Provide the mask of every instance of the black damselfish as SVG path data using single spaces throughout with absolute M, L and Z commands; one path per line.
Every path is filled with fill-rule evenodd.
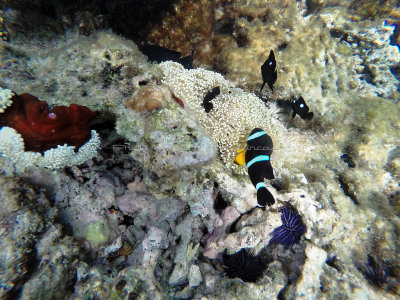
M 258 205 L 262 207 L 273 205 L 275 201 L 271 193 L 265 188 L 264 179 L 274 179 L 275 177 L 270 161 L 270 156 L 273 151 L 273 143 L 271 138 L 266 132 L 259 128 L 255 128 L 247 138 L 247 145 L 245 155 L 245 160 L 249 176 L 257 191 L 257 197 Z
M 206 113 L 208 113 L 213 109 L 213 105 L 211 102 L 214 98 L 220 94 L 220 90 L 219 86 L 216 87 L 212 89 L 213 90 L 208 91 L 203 100 L 203 106 L 205 110 Z
M 313 117 L 313 112 L 309 112 L 309 108 L 302 97 L 300 96 L 301 97 L 297 100 L 293 100 L 291 103 L 292 111 L 293 109 L 292 118 L 293 118 L 298 114 L 302 119 L 306 119 L 311 120 Z
M 192 69 L 193 60 L 193 56 L 191 55 L 181 58 L 181 53 L 177 51 L 172 50 L 156 45 L 146 45 L 139 48 L 142 53 L 148 57 L 149 61 L 154 62 L 160 63 L 166 61 L 172 61 L 177 62 L 184 66 L 185 69 Z
M 277 69 L 276 62 L 273 50 L 271 50 L 268 58 L 261 67 L 261 72 L 263 80 L 263 83 L 261 87 L 260 92 L 260 94 L 265 84 L 267 83 L 271 90 L 273 90 L 273 86 L 277 79 Z

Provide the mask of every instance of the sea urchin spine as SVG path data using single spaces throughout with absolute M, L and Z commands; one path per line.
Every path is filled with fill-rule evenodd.
M 306 227 L 303 221 L 301 216 L 292 208 L 287 206 L 280 209 L 281 213 L 282 226 L 275 229 L 272 233 L 273 236 L 270 242 L 276 242 L 283 245 L 288 246 L 292 245 L 299 242 L 301 237 L 306 231 Z

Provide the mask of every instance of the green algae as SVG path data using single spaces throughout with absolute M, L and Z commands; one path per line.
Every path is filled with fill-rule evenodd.
M 93 223 L 89 224 L 86 230 L 86 239 L 90 242 L 92 246 L 96 248 L 105 243 L 106 243 L 109 237 L 110 233 L 108 224 L 102 221 L 100 221 Z

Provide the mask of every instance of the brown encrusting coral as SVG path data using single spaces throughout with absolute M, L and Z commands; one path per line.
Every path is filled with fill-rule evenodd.
M 149 36 L 149 40 L 153 43 L 180 52 L 185 56 L 190 55 L 194 49 L 198 47 L 201 43 L 210 39 L 214 28 L 215 19 L 214 14 L 214 6 L 213 1 L 202 0 L 198 1 L 186 1 L 182 0 L 174 6 L 174 14 L 170 13 L 163 19 L 162 23 L 154 28 Z

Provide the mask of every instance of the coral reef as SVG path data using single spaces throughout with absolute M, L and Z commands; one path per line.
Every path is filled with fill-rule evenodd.
M 237 170 L 244 170 L 234 165 L 234 160 L 238 151 L 244 147 L 246 138 L 254 128 L 261 127 L 267 131 L 277 139 L 279 135 L 278 130 L 269 120 L 271 119 L 270 113 L 265 107 L 263 102 L 253 94 L 247 93 L 233 86 L 220 75 L 216 73 L 199 68 L 191 70 L 185 70 L 181 65 L 171 62 L 165 62 L 160 64 L 163 72 L 163 83 L 169 86 L 175 96 L 182 100 L 193 115 L 195 115 L 208 136 L 217 144 L 218 148 L 219 156 L 224 165 Z M 207 113 L 202 105 L 203 99 L 207 92 L 216 86 L 220 87 L 221 92 L 213 101 L 213 109 Z
M 13 103 L 12 99 L 14 95 L 14 93 L 10 90 L 1 88 L 0 91 L 0 113 L 3 113 L 5 109 Z
M 146 111 L 150 112 L 156 109 L 162 108 L 162 103 L 156 99 L 161 98 L 165 99 L 169 97 L 169 90 L 164 88 L 150 87 L 143 87 L 134 92 L 134 94 L 125 103 L 126 107 L 128 107 L 140 112 L 141 111 Z
M 10 100 L 13 103 L 1 114 L 0 125 L 1 126 L 14 128 L 23 138 L 25 147 L 25 151 L 39 152 L 41 153 L 57 146 L 67 144 L 78 149 L 90 139 L 91 132 L 89 126 L 89 122 L 96 116 L 96 112 L 90 111 L 87 107 L 71 104 L 70 107 L 60 106 L 56 106 L 50 110 L 46 102 L 40 100 L 29 94 L 14 95 Z
M 175 4 L 173 12 L 166 15 L 162 20 L 161 24 L 154 27 L 149 35 L 149 39 L 152 43 L 181 52 L 185 56 L 190 55 L 194 49 L 210 38 L 213 31 L 214 19 L 214 5 L 213 1 L 202 0 L 193 2 L 182 0 Z
M 11 98 L 25 91 L 49 100 L 43 111 L 48 114 L 53 106 L 82 105 L 99 112 L 99 121 L 91 132 L 93 145 L 76 148 L 62 145 L 42 154 L 25 151 L 22 136 L 6 125 L 0 131 L 1 168 L 0 173 L 0 238 L 1 297 L 11 298 L 188 299 L 396 299 L 399 295 L 399 209 L 398 200 L 400 113 L 398 98 L 398 49 L 390 43 L 395 30 L 376 13 L 375 20 L 362 20 L 345 1 L 216 1 L 206 18 L 212 21 L 204 28 L 197 4 L 182 0 L 175 6 L 183 9 L 169 15 L 153 32 L 161 32 L 161 26 L 192 16 L 187 28 L 177 27 L 172 31 L 183 35 L 170 44 L 160 35 L 159 42 L 189 54 L 194 49 L 195 63 L 218 70 L 223 74 L 201 68 L 187 70 L 175 62 L 150 63 L 134 43 L 109 31 L 95 31 L 112 19 L 107 13 L 126 10 L 114 28 L 141 23 L 129 7 L 130 1 L 115 2 L 112 7 L 104 6 L 102 17 L 95 8 L 87 15 L 78 9 L 90 4 L 83 1 L 43 31 L 30 14 L 20 27 L 11 12 L 21 13 L 23 1 L 16 1 L 4 16 L 12 39 L 0 42 L 0 85 L 8 88 L 0 93 L 1 116 L 12 107 Z M 256 192 L 243 168 L 233 164 L 236 151 L 245 147 L 245 139 L 254 128 L 263 128 L 273 140 L 274 150 L 271 161 L 275 174 L 268 187 L 276 202 L 265 209 L 257 207 Z M 278 76 L 273 92 L 267 88 L 257 96 L 262 81 L 260 67 L 272 48 L 277 58 Z M 291 118 L 290 101 L 303 96 L 314 115 L 312 119 Z M 81 29 L 58 36 L 59 24 L 67 24 L 73 18 L 82 23 Z M 203 104 L 206 95 L 218 86 L 221 92 L 213 94 L 211 109 L 207 113 Z M 56 5 L 37 0 L 29 6 L 36 12 Z M 24 172 L 9 172 L 7 162 L 19 161 Z M 182 41 L 192 28 L 197 28 L 195 39 Z M 31 166 L 68 166 L 57 171 Z M 377 259 L 363 264 L 368 254 Z M 28 21 L 33 22 L 31 32 L 24 25 Z M 65 161 L 56 153 L 65 153 L 69 158 Z M 53 17 L 59 13 L 50 9 L 48 16 Z M 90 152 L 92 159 L 82 160 Z M 145 10 L 157 1 L 150 1 Z
M 3 12 L 4 11 L 0 10 L 0 40 L 7 41 L 9 41 L 9 34 L 5 25 L 5 20 L 2 16 Z
M 63 146 L 58 145 L 57 147 L 46 150 L 43 154 L 36 152 L 24 151 L 25 146 L 24 141 L 20 134 L 15 129 L 5 126 L 0 129 L 0 151 L 1 155 L 0 164 L 7 166 L 10 162 L 17 172 L 21 172 L 28 167 L 35 166 L 53 169 L 64 168 L 62 167 L 69 166 L 78 165 L 95 156 L 96 156 L 100 143 L 99 137 L 95 130 L 91 131 L 91 137 L 87 143 L 86 143 L 75 152 L 75 147 L 64 144 Z
M 89 122 L 97 115 L 86 107 L 73 104 L 69 107 L 58 106 L 49 111 L 47 103 L 29 94 L 18 95 L 7 89 L 1 89 L 1 95 L 0 142 L 1 164 L 10 163 L 21 173 L 26 167 L 37 166 L 55 169 L 80 164 L 96 155 L 100 142 L 97 132 L 89 128 Z
M 73 283 L 75 267 L 73 263 L 77 257 L 79 249 L 76 243 L 68 237 L 63 237 L 60 226 L 54 223 L 57 212 L 56 208 L 52 207 L 44 194 L 36 191 L 32 186 L 21 180 L 1 177 L 0 179 L 2 188 L 0 194 L 1 238 L 0 246 L 3 254 L 0 260 L 1 275 L 0 280 L 1 285 L 0 294 L 2 298 L 13 298 L 20 294 L 24 298 L 37 298 L 64 297 Z

